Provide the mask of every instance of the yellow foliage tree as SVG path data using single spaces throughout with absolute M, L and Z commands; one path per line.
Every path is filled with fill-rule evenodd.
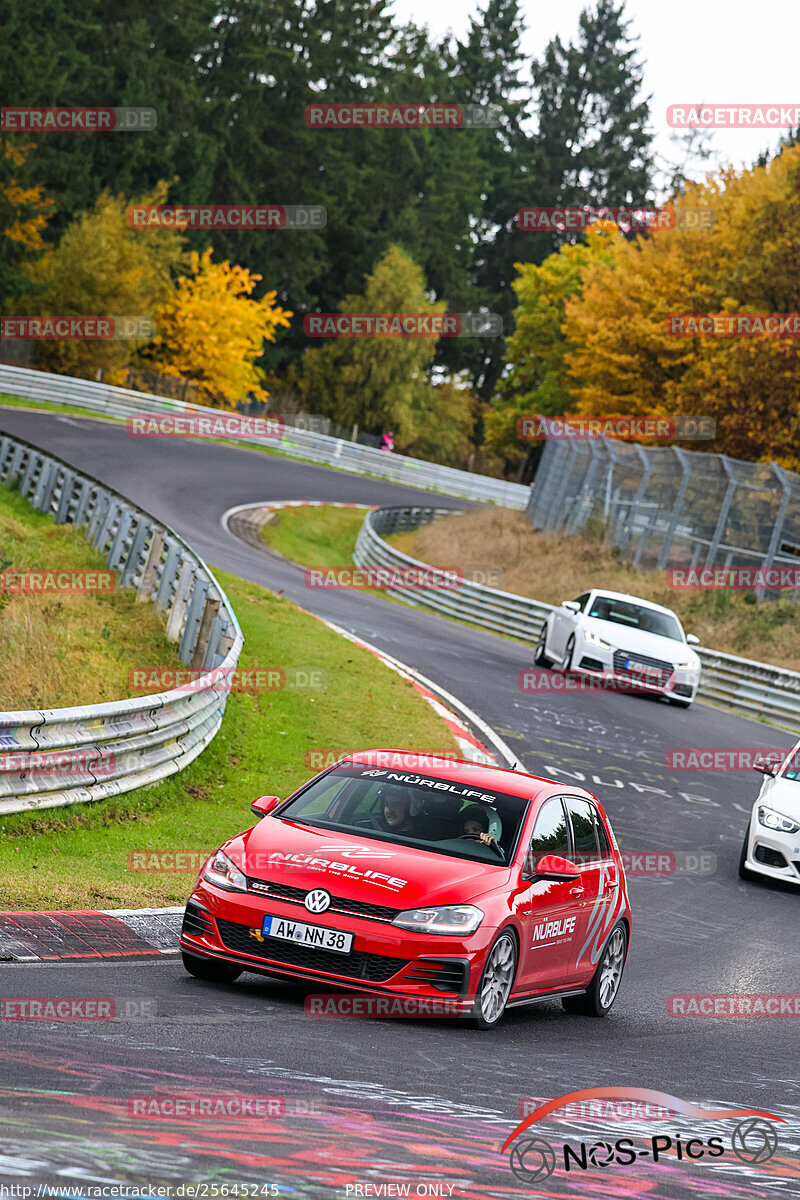
M 213 263 L 210 247 L 201 256 L 193 251 L 190 257 L 190 275 L 179 278 L 174 293 L 156 315 L 157 332 L 147 356 L 149 364 L 163 375 L 188 378 L 198 387 L 205 401 L 216 407 L 229 409 L 249 398 L 266 399 L 268 394 L 263 385 L 265 373 L 255 362 L 263 354 L 264 342 L 273 341 L 278 327 L 288 327 L 292 313 L 275 304 L 277 292 L 268 292 L 259 300 L 252 299 L 251 294 L 262 277 L 230 262 Z
M 666 332 L 667 317 L 681 313 L 754 312 L 800 312 L 800 146 L 788 146 L 769 165 L 738 173 L 730 167 L 705 183 L 691 186 L 675 207 L 709 206 L 716 214 L 716 224 L 710 232 L 659 229 L 646 238 L 616 242 L 611 260 L 586 263 L 580 293 L 567 301 L 563 330 L 569 347 L 566 362 L 578 413 L 645 413 L 713 416 L 717 422 L 717 440 L 694 446 L 748 459 L 772 459 L 795 470 L 800 464 L 800 363 L 796 338 L 676 337 Z
M 0 256 L 0 305 L 7 306 L 19 292 L 29 286 L 24 274 L 25 265 L 30 264 L 45 251 L 46 246 L 42 235 L 54 200 L 45 196 L 42 185 L 24 186 L 19 177 L 34 144 L 15 145 L 6 137 L 0 137 Z
M 157 308 L 165 302 L 174 287 L 172 275 L 185 264 L 184 240 L 179 233 L 163 230 L 133 230 L 127 225 L 127 199 L 104 192 L 92 211 L 80 215 L 65 231 L 57 247 L 47 252 L 28 272 L 31 283 L 30 293 L 16 305 L 17 313 L 29 315 L 142 317 L 154 323 Z M 100 370 L 106 382 L 124 383 L 127 365 L 150 337 L 132 340 L 40 342 L 36 347 L 35 366 L 61 373 L 94 378 Z M 167 189 L 162 182 L 142 203 L 164 203 Z

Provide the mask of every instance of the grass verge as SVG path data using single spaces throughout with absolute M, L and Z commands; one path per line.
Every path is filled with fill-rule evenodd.
M 394 746 L 405 749 L 458 749 L 450 731 L 408 682 L 381 665 L 371 653 L 350 643 L 285 599 L 221 571 L 215 572 L 236 610 L 246 638 L 240 666 L 244 669 L 314 668 L 323 687 L 235 692 L 230 695 L 220 733 L 198 759 L 183 771 L 153 787 L 93 803 L 20 814 L 0 815 L 0 909 L 140 907 L 182 902 L 190 890 L 195 871 L 172 874 L 131 870 L 135 850 L 208 851 L 253 822 L 248 803 L 261 793 L 287 795 L 318 768 L 309 752 L 360 747 Z M 38 527 L 50 520 L 30 511 L 13 519 Z M 74 531 L 58 529 L 59 538 L 71 532 L 77 557 L 89 550 Z M 42 644 L 35 668 L 45 670 L 48 643 Z M 135 625 L 152 613 L 148 606 L 137 606 Z M 117 696 L 124 693 L 125 664 L 120 664 Z M 28 507 L 19 497 L 1 493 L 0 498 Z M 87 648 L 97 636 L 96 624 L 87 633 Z

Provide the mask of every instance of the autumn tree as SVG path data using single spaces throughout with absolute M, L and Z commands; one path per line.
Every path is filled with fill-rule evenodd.
M 173 293 L 156 314 L 158 332 L 147 352 L 147 363 L 162 375 L 187 378 L 197 386 L 205 403 L 229 409 L 248 399 L 266 400 L 268 394 L 264 387 L 264 371 L 257 363 L 267 342 L 273 341 L 278 327 L 289 327 L 291 314 L 275 304 L 276 292 L 267 292 L 257 301 L 251 296 L 261 276 L 229 262 L 213 263 L 210 247 L 201 255 L 193 251 L 190 256 L 190 273 L 179 278 Z
M 30 279 L 25 272 L 26 267 L 31 267 L 42 255 L 46 248 L 43 233 L 54 201 L 45 195 L 42 185 L 29 182 L 22 177 L 34 146 L 30 144 L 15 144 L 7 137 L 0 137 L 0 305 L 6 306 L 31 287 Z
M 709 232 L 667 228 L 614 246 L 612 259 L 588 262 L 583 273 L 580 292 L 567 302 L 564 331 L 569 347 L 565 360 L 580 413 L 651 413 L 713 416 L 717 422 L 717 439 L 702 447 L 747 459 L 772 458 L 786 466 L 798 466 L 800 370 L 795 338 L 678 337 L 667 334 L 666 319 L 674 313 L 798 312 L 800 302 L 800 146 L 788 146 L 766 166 L 738 172 L 730 167 L 702 184 L 690 185 L 676 203 L 676 212 L 693 207 L 712 208 L 717 220 Z
M 153 321 L 158 309 L 166 302 L 173 288 L 173 277 L 185 260 L 182 237 L 174 231 L 160 229 L 134 230 L 127 224 L 127 199 L 106 192 L 101 195 L 93 210 L 82 214 L 67 228 L 56 248 L 47 251 L 28 272 L 32 286 L 16 307 L 22 315 L 142 317 Z M 65 374 L 94 378 L 99 370 L 108 382 L 124 383 L 127 365 L 148 339 L 131 340 L 40 342 L 36 348 L 35 366 Z M 162 183 L 149 195 L 142 198 L 142 203 L 162 203 L 166 199 L 167 187 Z
M 294 378 L 309 410 L 350 426 L 357 424 L 362 431 L 379 432 L 392 429 L 398 450 L 408 448 L 420 435 L 422 422 L 432 418 L 435 396 L 428 372 L 434 354 L 435 338 L 393 336 L 385 337 L 331 338 L 321 345 L 310 347 L 303 357 L 300 371 Z M 346 296 L 339 311 L 353 313 L 443 313 L 447 308 L 443 301 L 431 302 L 421 268 L 398 246 L 390 247 L 367 278 L 363 294 Z
M 553 416 L 566 414 L 575 404 L 565 362 L 568 346 L 563 329 L 567 299 L 580 293 L 582 274 L 591 260 L 609 262 L 612 256 L 614 243 L 623 236 L 614 222 L 602 221 L 587 229 L 585 241 L 564 244 L 540 264 L 515 263 L 518 274 L 513 284 L 517 299 L 514 330 L 507 340 L 507 373 L 500 386 L 499 396 L 485 418 L 487 445 L 512 465 L 532 455 L 533 446 L 517 437 L 517 422 L 521 418 L 537 415 Z

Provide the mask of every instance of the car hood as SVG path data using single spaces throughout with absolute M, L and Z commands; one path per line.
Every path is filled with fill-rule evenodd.
M 434 903 L 465 903 L 482 894 L 507 884 L 511 873 L 507 866 L 481 863 L 359 835 L 351 835 L 315 828 L 267 816 L 249 832 L 231 841 L 229 854 L 249 878 L 255 878 L 307 890 L 321 887 L 335 896 L 399 909 Z
M 619 648 L 634 654 L 638 652 L 649 657 L 656 658 L 677 664 L 697 657 L 696 652 L 687 644 L 660 635 L 623 626 L 617 623 L 594 618 L 585 618 L 585 625 L 611 644 L 615 649 Z

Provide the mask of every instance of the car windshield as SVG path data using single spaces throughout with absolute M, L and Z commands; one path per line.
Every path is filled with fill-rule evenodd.
M 782 777 L 796 782 L 800 782 L 800 742 L 793 747 L 791 752 L 784 761 L 780 769 L 780 773 Z
M 679 641 L 684 641 L 682 630 L 676 618 L 671 614 L 608 596 L 596 595 L 589 608 L 588 616 Z
M 359 763 L 345 763 L 313 782 L 274 815 L 306 825 L 398 843 L 441 854 L 497 865 L 508 863 L 513 856 L 529 800 L 472 785 L 469 766 L 458 771 L 456 779 L 443 779 L 413 772 L 374 769 Z

